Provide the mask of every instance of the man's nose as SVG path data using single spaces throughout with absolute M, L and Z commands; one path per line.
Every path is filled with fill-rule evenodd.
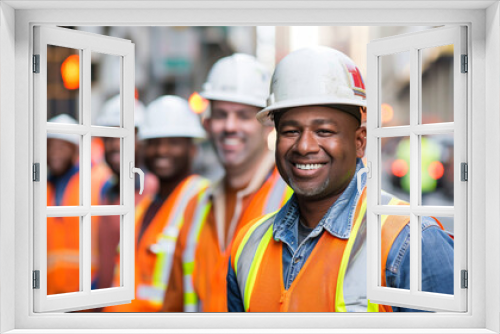
M 237 116 L 233 114 L 229 114 L 226 119 L 224 124 L 224 128 L 225 132 L 236 132 L 238 128 L 238 121 Z
M 296 152 L 303 156 L 310 154 L 319 152 L 320 147 L 316 138 L 315 137 L 313 132 L 309 131 L 306 131 L 302 132 L 296 144 Z

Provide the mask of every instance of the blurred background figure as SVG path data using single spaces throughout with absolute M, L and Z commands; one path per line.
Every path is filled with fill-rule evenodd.
M 94 284 L 93 288 L 108 288 L 112 286 L 116 251 L 120 240 L 120 216 L 100 216 L 92 218 L 92 228 L 93 240 L 98 241 L 93 243 L 93 254 L 97 256 L 99 265 L 98 274 L 98 279 Z M 104 137 L 98 139 L 102 141 L 104 152 L 104 160 L 92 167 L 92 189 L 98 190 L 98 201 L 97 205 L 120 205 L 121 201 L 120 190 L 120 178 L 121 158 L 120 154 L 121 142 L 119 138 Z M 120 121 L 121 106 L 120 95 L 116 95 L 105 103 L 95 125 L 102 126 L 118 126 Z M 134 120 L 136 137 L 135 144 L 135 166 L 143 167 L 143 155 L 141 151 L 141 143 L 136 136 L 144 119 L 145 109 L 143 104 L 136 98 L 134 112 Z M 157 192 L 158 179 L 144 167 L 145 175 L 143 197 Z M 139 178 L 135 178 L 135 202 L 137 206 L 141 199 L 139 193 L 140 187 Z
M 226 277 L 230 246 L 239 229 L 256 217 L 279 209 L 291 195 L 291 191 L 279 175 L 274 163 L 274 155 L 268 148 L 268 138 L 273 128 L 263 126 L 256 120 L 256 115 L 266 104 L 270 79 L 269 70 L 253 56 L 239 53 L 218 60 L 210 71 L 201 95 L 210 101 L 210 109 L 204 121 L 204 126 L 209 135 L 218 157 L 225 170 L 225 177 L 216 183 L 207 193 L 200 193 L 188 206 L 185 216 L 186 221 L 181 233 L 175 252 L 173 270 L 164 300 L 163 311 L 174 312 L 189 311 L 226 312 Z
M 80 222 L 79 217 L 47 217 L 47 294 L 56 294 L 79 291 L 79 228 Z M 80 204 L 79 173 L 79 138 L 75 136 L 49 133 L 47 137 L 47 165 L 48 169 L 47 184 L 47 206 L 71 206 Z M 48 121 L 66 124 L 77 124 L 76 120 L 69 115 L 61 114 Z
M 206 191 L 209 183 L 207 179 L 192 173 L 192 163 L 197 150 L 195 139 L 202 139 L 206 136 L 198 116 L 190 109 L 187 101 L 177 96 L 162 96 L 148 105 L 144 124 L 140 127 L 139 138 L 144 144 L 144 155 L 146 167 L 159 179 L 159 188 L 157 193 L 142 200 L 136 208 L 135 300 L 128 304 L 105 308 L 105 312 L 156 312 L 160 310 L 170 274 L 173 254 L 179 232 L 184 222 L 184 209 L 192 197 Z M 114 286 L 119 286 L 119 267 L 116 261 Z

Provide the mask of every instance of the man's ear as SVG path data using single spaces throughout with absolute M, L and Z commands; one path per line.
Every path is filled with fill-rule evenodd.
M 365 154 L 367 140 L 366 138 L 367 134 L 366 127 L 364 126 L 360 126 L 356 131 L 355 137 L 356 143 L 356 153 L 358 158 L 363 158 Z
M 207 117 L 202 119 L 202 125 L 207 134 L 210 136 L 211 132 L 211 118 Z

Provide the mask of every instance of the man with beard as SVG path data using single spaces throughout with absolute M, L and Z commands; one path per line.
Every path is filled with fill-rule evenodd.
M 221 59 L 214 64 L 203 87 L 202 96 L 210 101 L 210 114 L 204 119 L 204 126 L 208 133 L 218 156 L 225 170 L 225 177 L 205 193 L 201 193 L 189 203 L 185 214 L 186 222 L 181 232 L 175 252 L 173 270 L 164 300 L 163 311 L 170 312 L 192 311 L 221 312 L 227 311 L 226 300 L 226 274 L 230 247 L 234 236 L 246 223 L 263 214 L 275 211 L 283 205 L 291 193 L 275 168 L 273 155 L 268 148 L 268 137 L 273 127 L 260 125 L 255 116 L 265 105 L 270 76 L 268 70 L 253 57 L 243 54 L 235 54 Z
M 139 137 L 144 143 L 144 154 L 146 167 L 159 179 L 159 189 L 155 195 L 146 198 L 136 206 L 136 243 L 135 266 L 135 300 L 128 304 L 104 308 L 106 312 L 156 312 L 161 309 L 163 298 L 170 274 L 173 254 L 179 231 L 184 223 L 183 213 L 187 203 L 195 195 L 205 192 L 209 182 L 200 176 L 192 174 L 192 162 L 196 152 L 195 139 L 201 139 L 205 137 L 205 133 L 196 114 L 190 109 L 187 101 L 177 96 L 162 96 L 151 103 L 146 110 L 145 123 L 140 127 Z M 119 285 L 119 268 L 116 264 L 115 273 L 115 286 Z
M 230 311 L 275 312 L 368 312 L 414 311 L 409 309 L 371 303 L 366 296 L 366 177 L 357 178 L 357 174 L 363 166 L 361 159 L 364 155 L 366 144 L 366 128 L 361 123 L 361 115 L 366 107 L 364 84 L 358 69 L 352 60 L 339 51 L 325 47 L 302 49 L 291 53 L 279 63 L 273 75 L 269 105 L 256 116 L 264 124 L 274 124 L 277 130 L 276 161 L 280 173 L 294 191 L 294 195 L 280 211 L 263 217 L 250 224 L 237 236 L 232 248 L 230 267 L 228 273 L 228 306 Z M 422 291 L 453 294 L 453 241 L 436 218 L 422 217 Z M 408 216 L 384 215 L 381 219 L 381 284 L 385 286 L 401 289 L 409 289 L 410 252 Z M 381 205 L 409 205 L 389 194 L 382 191 Z

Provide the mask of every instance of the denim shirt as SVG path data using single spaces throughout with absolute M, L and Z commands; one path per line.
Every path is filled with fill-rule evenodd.
M 298 241 L 298 228 L 299 212 L 295 193 L 290 199 L 277 213 L 273 228 L 273 238 L 283 243 L 283 277 L 285 289 L 288 289 L 302 268 L 323 233 L 328 233 L 340 239 L 348 239 L 351 231 L 351 226 L 360 194 L 357 190 L 357 173 L 363 166 L 362 161 L 358 158 L 355 175 L 346 189 L 339 198 L 330 208 L 318 224 L 299 246 Z M 453 294 L 453 241 L 446 232 L 442 231 L 430 217 L 423 217 L 422 222 L 422 291 Z M 394 242 L 388 255 L 386 268 L 386 276 L 387 286 L 403 289 L 410 289 L 410 246 L 409 223 L 403 229 Z M 244 312 L 243 300 L 239 291 L 235 273 L 230 264 L 227 277 L 228 311 L 237 312 Z M 419 311 L 417 310 L 398 307 L 393 307 L 393 311 L 398 312 Z M 366 183 L 366 173 L 362 178 L 362 188 Z

